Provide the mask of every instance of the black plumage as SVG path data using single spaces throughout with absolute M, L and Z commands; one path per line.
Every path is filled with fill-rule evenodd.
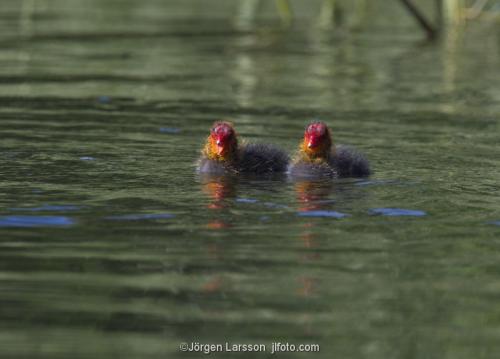
M 352 147 L 348 146 L 341 145 L 337 145 L 336 148 L 335 154 L 331 156 L 330 163 L 333 168 L 337 171 L 339 177 L 365 177 L 370 175 L 371 171 L 369 163 L 365 156 Z
M 235 174 L 239 173 L 252 174 L 263 174 L 282 173 L 286 172 L 289 161 L 289 157 L 286 152 L 275 146 L 269 144 L 253 143 L 251 144 L 241 145 L 234 157 L 227 161 L 223 161 L 210 159 L 203 154 L 197 163 L 197 171 L 201 173 L 209 173 L 218 175 L 231 173 Z
M 256 174 L 273 173 L 281 173 L 286 171 L 289 160 L 288 155 L 281 149 L 273 145 L 256 143 L 257 144 L 247 144 L 240 149 L 239 160 L 236 165 L 237 170 L 242 173 L 252 173 Z

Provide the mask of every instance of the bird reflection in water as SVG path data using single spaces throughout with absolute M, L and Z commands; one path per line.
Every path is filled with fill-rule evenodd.
M 329 199 L 329 195 L 333 192 L 334 184 L 330 179 L 325 181 L 300 181 L 295 183 L 295 190 L 299 204 L 298 210 L 301 212 L 315 211 L 320 210 L 327 210 L 329 205 L 335 201 Z
M 333 183 L 331 180 L 325 181 L 313 181 L 306 180 L 293 183 L 298 203 L 298 212 L 306 212 L 328 210 L 329 205 L 334 202 L 328 198 L 333 190 Z M 316 223 L 313 221 L 308 221 L 302 224 L 303 230 L 300 235 L 303 248 L 306 250 L 300 259 L 304 262 L 310 262 L 320 259 L 320 255 L 316 250 L 318 247 L 317 239 L 318 235 L 315 230 Z M 298 278 L 299 286 L 297 294 L 302 297 L 309 297 L 315 295 L 318 287 L 317 278 L 305 275 Z
M 206 207 L 211 210 L 218 211 L 212 213 L 216 214 L 215 219 L 211 220 L 207 225 L 207 228 L 212 229 L 220 229 L 229 227 L 229 224 L 222 219 L 225 213 L 223 210 L 227 208 L 229 203 L 227 199 L 235 198 L 236 194 L 236 179 L 231 176 L 221 176 L 205 175 L 199 178 L 202 186 L 202 191 L 207 195 L 209 202 Z
M 333 190 L 334 184 L 331 180 L 323 181 L 302 180 L 294 183 L 294 188 L 297 201 L 297 209 L 299 213 L 318 211 L 327 211 L 334 201 L 329 198 Z M 302 223 L 302 230 L 299 236 L 303 250 L 300 258 L 306 269 L 308 263 L 312 263 L 319 260 L 321 257 L 318 251 L 319 247 L 318 240 L 320 236 L 316 228 L 317 224 L 313 219 Z M 319 297 L 321 286 L 320 279 L 304 270 L 303 274 L 297 277 L 297 284 L 296 295 L 301 298 L 308 300 L 312 300 Z M 316 331 L 313 318 L 309 314 L 305 314 L 302 318 L 304 335 L 313 335 Z
M 206 207 L 209 210 L 210 218 L 206 226 L 207 229 L 217 231 L 223 230 L 229 228 L 230 224 L 224 219 L 226 216 L 226 211 L 230 206 L 229 200 L 236 197 L 236 191 L 237 181 L 233 176 L 215 175 L 204 175 L 200 177 L 201 189 L 203 193 L 207 196 L 208 200 Z M 219 293 L 224 289 L 224 279 L 218 275 L 203 284 L 200 291 L 208 295 Z M 210 259 L 214 261 L 218 261 L 223 260 L 221 251 L 218 244 L 214 242 L 209 244 L 207 248 L 207 254 Z

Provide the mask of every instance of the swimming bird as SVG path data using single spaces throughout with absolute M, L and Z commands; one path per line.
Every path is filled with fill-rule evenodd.
M 352 147 L 341 145 L 334 145 L 332 139 L 331 133 L 327 125 L 323 122 L 312 122 L 306 127 L 303 140 L 300 144 L 298 152 L 290 164 L 288 170 L 289 175 L 293 177 L 306 178 L 328 177 L 332 178 L 343 177 L 367 177 L 371 172 L 369 163 L 366 158 Z
M 282 150 L 272 145 L 259 143 L 253 144 L 248 144 L 240 142 L 237 134 L 233 126 L 230 122 L 223 121 L 215 122 L 207 139 L 197 164 L 197 169 L 199 173 L 219 174 L 236 173 L 259 174 L 282 173 L 286 172 L 289 159 L 288 155 Z

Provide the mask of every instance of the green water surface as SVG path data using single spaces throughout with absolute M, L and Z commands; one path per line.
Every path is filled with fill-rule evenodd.
M 0 358 L 201 358 L 204 354 L 179 351 L 180 343 L 260 343 L 320 344 L 320 353 L 281 353 L 281 358 L 499 358 L 500 352 L 500 35 L 498 22 L 479 22 L 449 32 L 437 43 L 429 43 L 396 1 L 377 11 L 376 5 L 361 26 L 356 19 L 329 30 L 317 27 L 318 0 L 303 5 L 293 25 L 286 27 L 270 3 L 257 9 L 256 20 L 240 12 L 243 1 L 69 1 L 57 0 L 29 1 L 1 0 L 0 21 Z M 376 173 L 368 179 L 318 182 L 291 182 L 285 179 L 199 178 L 193 166 L 213 120 L 231 118 L 242 139 L 274 143 L 294 153 L 308 120 L 322 119 L 331 126 L 335 142 L 354 145 L 368 156 Z M 265 358 L 272 355 L 267 353 L 225 353 L 212 356 Z

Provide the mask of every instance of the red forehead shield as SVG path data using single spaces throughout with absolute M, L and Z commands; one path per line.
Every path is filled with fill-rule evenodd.
M 316 147 L 320 144 L 327 134 L 326 126 L 324 123 L 318 122 L 317 123 L 313 123 L 309 125 L 306 129 L 304 138 L 307 143 L 308 148 L 312 148 Z

